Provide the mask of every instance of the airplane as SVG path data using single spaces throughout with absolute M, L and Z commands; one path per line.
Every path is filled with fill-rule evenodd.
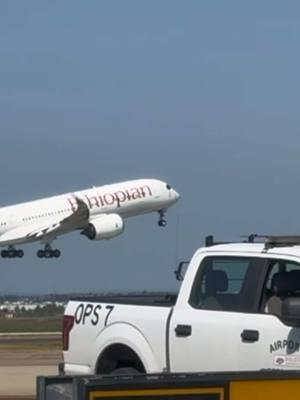
M 0 208 L 0 247 L 8 247 L 1 251 L 1 258 L 20 258 L 24 257 L 24 251 L 15 246 L 38 241 L 45 246 L 37 251 L 38 258 L 60 258 L 61 250 L 52 248 L 52 243 L 58 236 L 72 232 L 77 231 L 91 240 L 111 239 L 123 233 L 124 229 L 124 219 L 131 217 L 153 212 L 158 212 L 159 216 L 158 225 L 162 227 L 166 226 L 165 214 L 168 208 L 178 201 L 181 196 L 168 184 L 158 179 L 138 179 L 88 189 L 4 207 Z

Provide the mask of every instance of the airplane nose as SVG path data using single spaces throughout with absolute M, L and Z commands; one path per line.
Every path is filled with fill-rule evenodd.
M 176 191 L 173 189 L 172 191 L 174 192 L 172 193 L 173 195 L 174 200 L 177 201 L 180 199 L 180 194 Z
M 168 184 L 166 184 L 166 186 L 168 193 L 168 198 L 169 200 L 172 204 L 176 202 L 180 199 L 180 194 Z

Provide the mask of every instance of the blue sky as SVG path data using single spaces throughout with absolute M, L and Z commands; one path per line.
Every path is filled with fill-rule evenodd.
M 190 258 L 207 234 L 213 233 L 220 239 L 238 239 L 239 235 L 253 232 L 272 233 L 300 233 L 299 201 L 300 141 L 300 61 L 299 48 L 300 26 L 300 4 L 295 1 L 157 1 L 25 1 L 3 0 L 0 5 L 0 178 L 1 184 L 0 203 L 4 205 L 111 182 L 140 177 L 154 177 L 166 180 L 182 194 L 181 203 L 169 211 L 167 229 L 158 229 L 155 214 L 126 221 L 125 235 L 108 242 L 90 242 L 77 234 L 60 238 L 56 245 L 62 249 L 64 255 L 59 261 L 39 260 L 34 256 L 39 244 L 24 247 L 27 256 L 22 260 L 0 260 L 0 291 L 27 292 L 41 292 L 173 289 L 177 287 L 171 274 L 177 261 Z

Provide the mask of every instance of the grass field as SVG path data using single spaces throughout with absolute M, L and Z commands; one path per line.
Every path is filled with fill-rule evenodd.
M 62 332 L 62 317 L 50 317 L 48 318 L 16 318 L 10 319 L 4 318 L 0 318 L 0 333 L 9 333 L 16 332 L 14 333 L 33 332 Z

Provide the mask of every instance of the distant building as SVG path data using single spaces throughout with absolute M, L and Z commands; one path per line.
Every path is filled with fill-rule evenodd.
M 37 308 L 42 309 L 48 306 L 52 305 L 56 307 L 65 307 L 66 303 L 62 302 L 54 302 L 46 301 L 38 303 L 26 302 L 21 301 L 11 302 L 5 301 L 4 303 L 0 304 L 0 311 L 5 311 L 11 313 L 18 311 L 35 311 Z

